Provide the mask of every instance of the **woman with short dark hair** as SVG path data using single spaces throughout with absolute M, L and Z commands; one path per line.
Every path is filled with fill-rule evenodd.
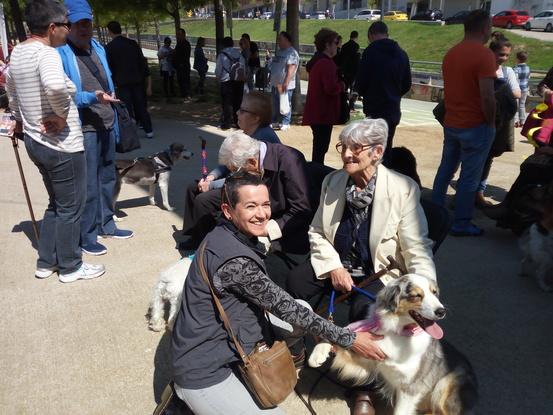
M 219 316 L 209 288 L 200 271 L 199 261 L 202 257 L 209 282 L 222 305 L 233 329 L 246 353 L 250 353 L 255 347 L 263 342 L 271 344 L 275 339 L 270 336 L 269 324 L 274 324 L 274 316 L 293 326 L 292 334 L 296 339 L 306 331 L 367 357 L 378 354 L 377 361 L 385 357 L 373 344 L 373 335 L 369 333 L 353 333 L 349 329 L 336 326 L 296 301 L 268 277 L 265 262 L 265 251 L 257 239 L 265 234 L 267 225 L 271 217 L 271 203 L 268 189 L 259 175 L 246 172 L 239 172 L 228 178 L 222 192 L 221 208 L 223 213 L 223 221 L 204 238 L 205 247 L 203 255 L 196 255 L 188 273 L 184 287 L 182 304 L 172 333 L 172 365 L 176 393 L 196 415 L 235 414 L 284 414 L 280 408 L 260 409 L 236 374 L 237 364 L 240 358 Z M 272 313 L 270 323 L 265 316 L 265 311 Z M 298 356 L 301 363 L 301 350 Z
M 82 130 L 74 97 L 77 91 L 75 85 L 65 76 L 60 56 L 54 48 L 64 44 L 71 25 L 67 20 L 67 9 L 55 0 L 34 0 L 27 3 L 25 10 L 25 19 L 32 36 L 15 47 L 11 55 L 10 70 L 7 76 L 7 89 L 12 113 L 17 121 L 18 129 L 22 129 L 26 148 L 29 156 L 41 173 L 49 196 L 49 203 L 42 220 L 41 237 L 38 243 L 38 259 L 35 277 L 46 278 L 58 272 L 60 282 L 68 282 L 99 277 L 105 272 L 104 266 L 83 263 L 79 242 L 81 219 L 86 197 L 86 168 Z
M 330 143 L 333 125 L 339 124 L 340 108 L 340 94 L 345 90 L 345 85 L 338 75 L 338 69 L 333 59 L 336 55 L 338 46 L 338 34 L 330 29 L 322 28 L 315 36 L 315 44 L 317 52 L 306 66 L 309 76 L 309 81 L 306 102 L 303 117 L 303 125 L 310 125 L 313 133 L 313 140 L 312 161 L 317 163 L 324 164 L 324 159 Z

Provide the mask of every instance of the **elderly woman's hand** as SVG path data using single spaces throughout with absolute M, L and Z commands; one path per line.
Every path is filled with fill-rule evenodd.
M 337 268 L 337 269 L 330 271 L 330 276 L 334 289 L 341 292 L 347 292 L 351 291 L 354 284 L 350 274 L 345 268 Z
M 356 338 L 351 348 L 352 351 L 359 354 L 368 359 L 374 360 L 381 361 L 387 358 L 387 356 L 374 341 L 383 339 L 383 336 L 374 334 L 369 332 L 356 332 Z
M 198 183 L 198 190 L 203 193 L 209 191 L 209 184 L 214 180 L 214 176 L 212 175 L 208 175 L 205 179 L 201 179 Z

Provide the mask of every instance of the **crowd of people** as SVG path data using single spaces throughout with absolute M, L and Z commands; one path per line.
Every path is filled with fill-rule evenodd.
M 214 70 L 221 94 L 222 128 L 241 128 L 225 138 L 219 150 L 219 166 L 186 188 L 183 233 L 189 237 L 178 248 L 186 251 L 202 249 L 202 255 L 195 255 L 184 286 L 183 297 L 172 334 L 172 366 L 176 393 L 196 414 L 245 413 L 283 413 L 280 408 L 261 409 L 235 371 L 240 358 L 214 306 L 212 294 L 220 300 L 247 354 L 262 341 L 273 342 L 269 329 L 277 320 L 292 325 L 292 332 L 280 333 L 288 342 L 296 364 L 301 365 L 305 358 L 304 336 L 308 333 L 374 360 L 387 359 L 376 343 L 380 336 L 337 326 L 312 312 L 308 302 L 332 290 L 347 292 L 387 266 L 390 254 L 406 272 L 437 280 L 427 218 L 422 206 L 418 176 L 409 177 L 396 171 L 392 149 L 394 134 L 401 117 L 400 98 L 412 87 L 408 54 L 391 38 L 384 22 L 374 22 L 367 31 L 369 45 L 360 56 L 356 31 L 342 47 L 338 33 L 322 28 L 315 36 L 316 53 L 307 65 L 309 80 L 303 123 L 313 130 L 313 160 L 308 163 L 301 151 L 281 143 L 276 131 L 291 128 L 291 103 L 301 62 L 288 32 L 279 33 L 277 53 L 265 57 L 270 73 L 270 95 L 254 90 L 256 72 L 261 68 L 258 46 L 244 33 L 236 49 L 232 38 L 226 36 Z M 82 262 L 82 254 L 103 255 L 108 250 L 97 238 L 130 239 L 134 232 L 117 228 L 114 221 L 115 147 L 119 135 L 117 111 L 112 104 L 123 101 L 151 139 L 154 133 L 146 104 L 152 86 L 147 65 L 138 45 L 122 36 L 118 22 L 107 24 L 112 40 L 105 48 L 92 37 L 92 11 L 86 0 L 65 0 L 65 7 L 54 0 L 30 0 L 24 10 L 31 37 L 13 48 L 7 80 L 9 103 L 29 156 L 40 172 L 50 199 L 42 223 L 35 277 L 46 278 L 57 272 L 62 283 L 99 277 L 106 268 Z M 443 64 L 445 99 L 443 155 L 433 184 L 432 199 L 438 206 L 446 206 L 446 191 L 458 168 L 452 236 L 480 236 L 484 231 L 472 222 L 474 206 L 482 201 L 493 158 L 511 149 L 514 128 L 524 122 L 529 73 L 527 52 L 519 52 L 515 69 L 504 66 L 514 46 L 501 34 L 491 34 L 490 14 L 477 9 L 466 17 L 464 39 L 447 52 Z M 172 94 L 175 73 L 182 98 L 190 97 L 191 46 L 183 29 L 178 29 L 175 49 L 167 37 L 158 54 L 165 95 Z M 365 119 L 348 123 L 341 131 L 336 148 L 343 166 L 337 171 L 323 165 L 334 125 L 343 123 L 343 112 L 350 113 L 357 94 L 362 97 Z M 195 48 L 193 68 L 199 73 L 198 93 L 203 93 L 208 64 L 203 49 L 206 40 L 199 38 Z M 378 385 L 366 385 L 355 393 L 354 415 L 374 414 L 369 392 Z M 364 296 L 354 296 L 350 306 L 350 322 L 366 317 L 370 301 Z M 368 285 L 367 290 L 375 294 L 401 272 L 393 269 Z M 539 86 L 539 92 L 550 100 L 553 81 L 553 68 Z M 533 172 L 525 169 L 509 193 L 511 200 Z M 204 279 L 202 268 L 206 270 L 209 286 Z M 551 154 L 551 146 L 540 152 Z

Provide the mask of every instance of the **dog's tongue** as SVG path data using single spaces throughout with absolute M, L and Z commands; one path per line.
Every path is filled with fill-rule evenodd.
M 428 333 L 431 337 L 438 340 L 442 338 L 444 334 L 442 329 L 436 322 L 432 322 L 429 320 L 427 320 L 428 326 L 424 327 L 422 327 L 424 331 Z

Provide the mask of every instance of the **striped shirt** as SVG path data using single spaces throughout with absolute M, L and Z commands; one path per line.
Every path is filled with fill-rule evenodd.
M 514 71 L 517 76 L 521 91 L 527 91 L 529 88 L 528 83 L 530 76 L 530 67 L 525 63 L 521 63 L 513 67 Z
M 14 48 L 11 57 L 6 86 L 12 112 L 16 119 L 22 122 L 24 132 L 37 142 L 58 151 L 69 153 L 84 151 L 82 131 L 77 108 L 73 98 L 76 92 L 75 86 L 64 72 L 60 56 L 55 49 L 38 41 L 23 42 Z M 42 118 L 54 115 L 66 119 L 66 126 L 60 134 L 56 136 L 41 133 Z

